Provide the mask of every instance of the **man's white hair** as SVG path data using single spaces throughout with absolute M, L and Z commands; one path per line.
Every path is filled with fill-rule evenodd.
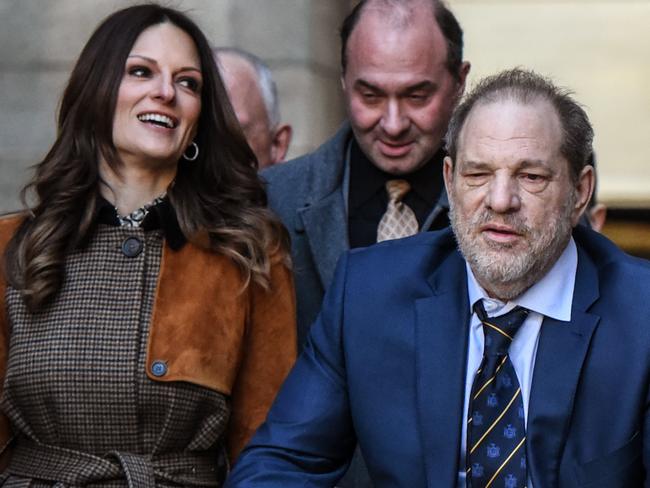
M 266 110 L 270 127 L 274 129 L 280 122 L 280 117 L 279 102 L 277 94 L 277 88 L 272 76 L 271 71 L 267 64 L 258 57 L 253 54 L 241 49 L 233 47 L 219 47 L 212 50 L 219 66 L 219 55 L 224 54 L 231 55 L 247 62 L 253 69 L 256 75 L 258 84 Z

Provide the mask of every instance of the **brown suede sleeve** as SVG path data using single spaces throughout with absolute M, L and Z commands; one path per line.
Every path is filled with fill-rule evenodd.
M 295 304 L 295 297 L 292 274 L 279 256 L 275 256 L 273 262 L 270 287 L 267 291 L 256 285 L 251 285 L 251 306 L 240 368 L 232 392 L 232 415 L 230 420 L 227 444 L 231 464 L 250 439 L 254 432 L 265 419 L 268 411 L 281 385 L 295 361 L 297 352 Z
M 187 381 L 230 395 L 236 378 L 243 351 L 249 305 L 248 293 L 242 290 L 242 278 L 237 268 L 229 258 L 188 243 L 176 252 L 165 246 L 163 253 L 149 336 L 147 355 L 147 375 L 154 381 Z M 165 376 L 157 377 L 152 374 L 151 367 L 154 361 L 162 361 L 169 367 Z
M 6 284 L 4 265 L 4 255 L 7 244 L 13 235 L 22 220 L 21 216 L 13 216 L 0 219 L 0 395 L 1 397 L 7 365 L 9 341 L 9 327 L 5 300 Z M 8 449 L 8 445 L 12 437 L 11 427 L 7 418 L 4 414 L 0 413 L 0 470 L 4 469 L 8 463 L 10 455 L 10 449 Z

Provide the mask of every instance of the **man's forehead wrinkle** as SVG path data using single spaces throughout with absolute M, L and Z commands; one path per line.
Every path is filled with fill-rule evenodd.
M 487 139 L 499 141 L 520 140 L 534 140 L 535 138 L 528 136 L 515 136 L 517 135 L 503 137 L 499 137 L 492 135 L 487 134 L 489 135 L 484 135 L 480 136 L 480 138 L 485 139 Z
M 476 136 L 472 142 L 466 142 L 460 141 L 458 153 L 460 158 L 466 158 L 470 157 L 475 160 L 484 160 L 483 156 L 479 156 L 486 151 L 492 152 L 497 151 L 503 154 L 508 154 L 519 153 L 523 155 L 522 151 L 531 150 L 538 154 L 540 147 L 539 141 L 534 138 L 522 136 L 515 136 L 502 138 L 490 135 Z M 512 145 L 502 146 L 503 143 L 507 144 L 516 140 L 516 145 Z M 540 159 L 531 157 L 524 159 L 534 160 Z

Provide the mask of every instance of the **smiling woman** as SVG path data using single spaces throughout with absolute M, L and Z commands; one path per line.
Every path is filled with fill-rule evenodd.
M 122 170 L 157 174 L 158 187 L 154 192 L 162 192 L 174 178 L 178 160 L 195 136 L 201 109 L 201 93 L 202 81 L 200 60 L 192 38 L 181 29 L 170 23 L 162 23 L 148 28 L 138 37 L 127 59 L 123 77 L 118 93 L 113 125 L 113 143 L 123 164 Z M 101 164 L 102 173 L 107 175 L 112 173 L 109 165 Z M 118 202 L 117 209 L 129 210 L 128 202 Z
M 285 230 L 265 208 L 266 196 L 257 176 L 255 158 L 241 133 L 204 35 L 190 19 L 175 10 L 144 4 L 118 11 L 101 23 L 81 53 L 62 98 L 56 140 L 23 194 L 32 202 L 24 213 L 0 218 L 0 251 L 4 256 L 0 279 L 0 378 L 3 385 L 0 419 L 0 484 L 23 483 L 32 487 L 51 486 L 220 486 L 231 463 L 261 421 L 295 357 L 294 301 Z

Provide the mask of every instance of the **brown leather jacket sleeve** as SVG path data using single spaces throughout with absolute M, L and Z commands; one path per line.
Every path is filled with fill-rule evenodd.
M 232 415 L 230 421 L 227 445 L 230 461 L 233 462 L 259 426 L 265 419 L 268 411 L 281 385 L 295 361 L 297 350 L 295 315 L 295 297 L 292 274 L 280 256 L 274 256 L 269 289 L 265 290 L 255 284 L 251 285 L 251 300 L 248 326 L 246 331 L 242 360 L 232 393 Z

